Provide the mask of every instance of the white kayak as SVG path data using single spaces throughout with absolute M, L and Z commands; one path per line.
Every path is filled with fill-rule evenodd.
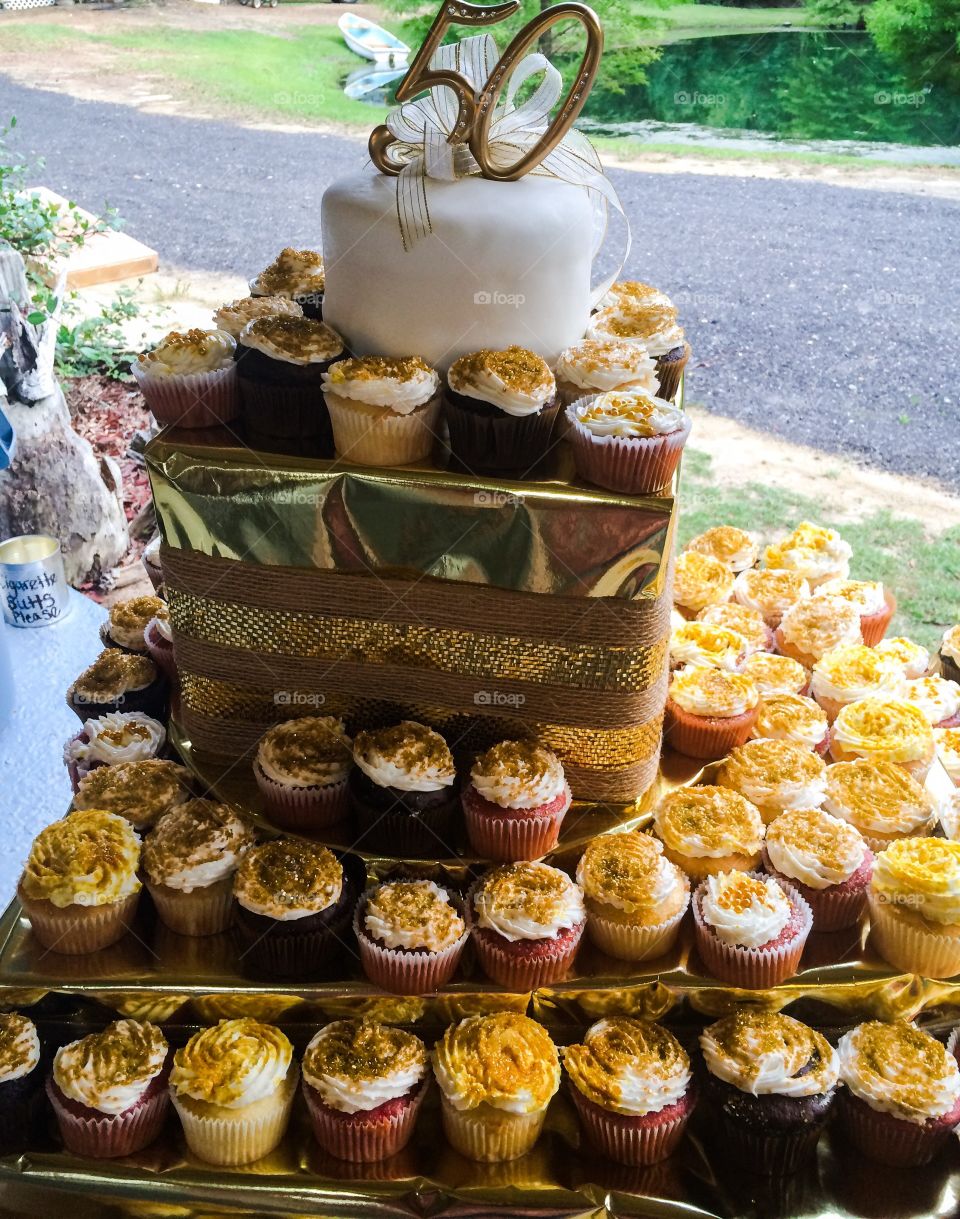
M 338 26 L 348 47 L 354 52 L 364 58 L 377 62 L 395 63 L 406 60 L 410 54 L 410 48 L 393 34 L 363 17 L 348 12 L 339 17 Z

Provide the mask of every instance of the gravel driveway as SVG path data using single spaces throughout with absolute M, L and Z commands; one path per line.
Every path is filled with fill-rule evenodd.
M 612 175 L 631 219 L 635 239 L 626 272 L 661 286 L 677 299 L 695 352 L 688 393 L 714 411 L 797 442 L 843 453 L 900 473 L 931 476 L 960 491 L 960 353 L 955 262 L 960 225 L 958 206 L 949 201 L 793 181 L 619 172 Z M 0 116 L 18 115 L 18 146 L 46 159 L 45 184 L 95 211 L 106 201 L 120 210 L 129 232 L 159 250 L 164 266 L 241 273 L 256 272 L 284 244 L 317 244 L 321 190 L 332 178 L 363 166 L 366 151 L 361 140 L 245 129 L 225 122 L 170 117 L 21 87 L 0 77 Z

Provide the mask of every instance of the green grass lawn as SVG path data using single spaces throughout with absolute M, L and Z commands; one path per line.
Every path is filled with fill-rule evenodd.
M 934 651 L 945 628 L 955 623 L 960 605 L 960 526 L 932 537 L 921 521 L 882 511 L 855 522 L 835 519 L 819 500 L 751 481 L 737 487 L 717 487 L 711 478 L 711 458 L 706 452 L 687 448 L 684 458 L 679 529 L 681 545 L 713 524 L 730 524 L 759 533 L 767 541 L 790 530 L 803 519 L 837 528 L 853 548 L 852 578 L 881 580 L 898 598 L 898 610 L 889 633 L 906 635 Z M 842 499 L 842 487 L 838 487 L 838 500 Z

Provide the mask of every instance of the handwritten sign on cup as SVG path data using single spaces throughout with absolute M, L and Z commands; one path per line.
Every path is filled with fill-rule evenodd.
M 0 600 L 5 621 L 15 627 L 38 627 L 50 625 L 66 616 L 70 608 L 70 590 L 65 578 L 63 562 L 58 539 L 41 535 L 23 535 L 0 543 Z

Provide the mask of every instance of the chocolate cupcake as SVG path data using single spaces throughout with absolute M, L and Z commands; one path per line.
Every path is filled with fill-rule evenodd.
M 326 847 L 295 839 L 276 839 L 247 850 L 234 876 L 235 920 L 243 966 L 254 972 L 276 978 L 308 978 L 322 974 L 337 964 L 352 941 L 351 916 L 363 883 L 363 868 L 353 859 L 340 860 Z
M 405 720 L 390 727 L 356 733 L 352 752 L 356 766 L 349 779 L 351 801 L 357 820 L 357 846 L 397 854 L 435 857 L 454 854 L 452 832 L 459 799 L 456 771 L 452 755 L 444 739 L 438 733 L 415 721 Z
M 166 759 L 148 759 L 142 761 L 124 762 L 91 770 L 81 781 L 73 799 L 72 808 L 103 810 L 123 816 L 138 831 L 146 830 L 163 814 L 191 799 L 190 774 L 184 767 Z
M 166 742 L 166 730 L 158 720 L 139 712 L 113 712 L 85 721 L 82 730 L 64 746 L 64 760 L 75 792 L 84 777 L 97 767 L 156 758 L 162 751 Z
M 286 246 L 275 260 L 249 282 L 250 294 L 255 297 L 277 297 L 286 298 L 296 303 L 306 318 L 321 319 L 325 282 L 323 257 L 319 252 L 306 249 L 299 250 Z
M 669 401 L 675 400 L 682 376 L 690 357 L 691 348 L 677 319 L 677 309 L 671 304 L 640 302 L 622 296 L 616 303 L 600 310 L 592 317 L 587 330 L 587 338 L 641 342 L 648 353 L 656 358 L 656 369 L 658 377 L 658 396 Z
M 68 704 L 82 722 L 113 712 L 140 712 L 157 719 L 165 717 L 167 698 L 167 683 L 151 659 L 145 656 L 123 652 L 118 649 L 108 648 L 69 686 L 66 698 Z
M 145 595 L 116 602 L 109 610 L 108 620 L 100 628 L 100 636 L 105 648 L 118 648 L 123 651 L 143 654 L 147 653 L 145 631 L 151 620 L 155 618 L 169 619 L 168 604 L 158 596 Z
M 305 318 L 270 316 L 252 320 L 240 334 L 237 367 L 240 390 L 241 414 L 247 438 L 251 444 L 266 451 L 329 458 L 334 452 L 331 425 L 322 390 L 322 376 L 345 353 L 341 337 L 321 322 Z
M 942 676 L 948 680 L 960 683 L 960 625 L 956 625 L 949 628 L 944 632 L 938 653 Z
M 771 1176 L 794 1172 L 810 1159 L 836 1097 L 840 1066 L 837 1054 L 823 1035 L 787 1015 L 743 1007 L 706 1029 L 699 1039 L 707 1071 L 705 1096 L 716 1112 L 724 1140 L 742 1165 Z
M 584 340 L 564 350 L 558 360 L 555 373 L 559 398 L 563 407 L 581 398 L 614 391 L 640 390 L 652 395 L 656 393 L 658 382 L 655 359 L 647 353 L 642 344 L 615 340 Z
M 176 684 L 177 676 L 172 628 L 169 618 L 157 616 L 150 620 L 144 631 L 144 639 L 149 657 L 169 683 Z
M 32 1020 L 17 1012 L 0 1012 L 0 1153 L 7 1154 L 23 1151 L 29 1142 L 36 1116 L 43 1085 L 43 1073 L 40 1067 L 42 1052 L 37 1030 Z
M 500 351 L 485 349 L 461 357 L 449 368 L 444 410 L 448 424 L 452 454 L 467 470 L 482 472 L 527 472 L 549 451 L 560 406 L 554 377 L 544 360 L 530 350 L 515 345 Z

